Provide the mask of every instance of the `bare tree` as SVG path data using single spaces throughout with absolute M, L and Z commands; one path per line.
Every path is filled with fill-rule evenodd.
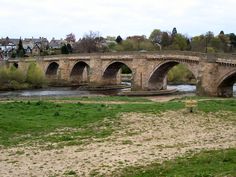
M 79 40 L 77 44 L 74 47 L 74 48 L 77 52 L 86 53 L 98 52 L 100 50 L 102 42 L 104 39 L 101 37 L 100 36 L 98 32 L 95 32 L 91 31 L 87 34 L 85 34 L 83 38 Z
M 73 33 L 69 33 L 71 34 L 66 35 L 66 39 L 65 40 L 69 43 L 74 42 L 72 43 L 76 42 L 76 39 L 74 34 Z

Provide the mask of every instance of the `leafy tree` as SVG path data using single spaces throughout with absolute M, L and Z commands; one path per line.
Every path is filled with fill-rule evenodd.
M 122 45 L 123 50 L 126 51 L 132 51 L 137 50 L 138 47 L 136 42 L 132 40 L 124 40 L 121 45 Z
M 155 43 L 161 44 L 162 37 L 162 33 L 160 29 L 154 29 L 151 34 L 150 33 L 149 40 L 150 40 Z
M 166 47 L 170 45 L 171 41 L 171 39 L 168 33 L 169 32 L 163 32 L 162 34 L 161 41 L 161 45 L 164 47 Z
M 209 45 L 208 44 L 209 48 L 208 46 L 208 52 L 211 53 L 218 52 L 222 52 L 224 51 L 224 47 L 225 45 L 223 41 L 222 43 L 222 39 L 219 38 L 221 37 L 214 37 L 211 41 Z
M 205 36 L 207 43 L 209 43 L 214 37 L 214 33 L 210 31 L 208 31 Z
M 231 33 L 228 35 L 229 37 L 231 48 L 231 52 L 234 51 L 235 47 L 236 49 L 236 35 L 233 33 Z
M 70 43 L 69 42 L 66 46 L 69 53 L 72 53 L 73 51 L 72 47 Z
M 66 44 L 64 44 L 61 48 L 61 53 L 64 54 L 69 54 L 69 51 Z
M 24 50 L 21 38 L 20 38 L 17 50 L 17 56 L 20 57 L 24 57 L 25 53 L 25 50 Z
M 191 50 L 194 51 L 200 52 L 204 52 L 206 48 L 206 43 L 205 36 L 203 35 L 199 35 L 201 36 L 196 36 L 192 38 L 191 43 Z
M 221 41 L 222 42 L 226 44 L 227 42 L 227 36 L 223 33 L 225 32 L 221 31 L 218 36 L 218 37 Z
M 224 31 L 222 31 L 224 30 L 220 31 L 219 35 L 224 35 Z
M 115 40 L 119 45 L 123 40 L 120 35 L 118 36 L 117 37 Z
M 186 50 L 190 51 L 192 49 L 190 39 L 188 37 L 186 40 L 187 46 Z
M 22 50 L 23 48 L 23 46 L 21 38 L 20 39 L 18 45 L 18 50 Z
M 172 31 L 172 32 L 171 36 L 174 37 L 177 35 L 177 30 L 175 26 Z
M 233 33 L 231 33 L 227 36 L 229 36 L 229 39 L 232 46 L 236 47 L 236 35 Z
M 17 52 L 14 48 L 14 50 L 12 50 L 11 54 L 11 58 L 16 58 L 17 54 Z
M 145 40 L 141 42 L 140 42 L 139 46 L 139 50 L 143 50 L 152 51 L 157 50 L 157 46 L 153 44 L 150 40 Z
M 172 46 L 173 46 L 174 49 L 181 50 L 186 50 L 187 48 L 187 41 L 186 37 L 181 34 L 176 34 L 174 37 Z

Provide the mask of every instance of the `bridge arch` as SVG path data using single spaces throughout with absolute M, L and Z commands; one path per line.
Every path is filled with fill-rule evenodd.
M 183 64 L 193 75 L 196 80 L 197 76 L 197 71 L 196 71 L 191 67 L 191 63 L 187 63 L 179 61 L 174 60 L 171 60 L 160 63 L 157 67 L 156 67 L 149 77 L 148 82 L 148 89 L 151 90 L 157 90 L 166 89 L 166 84 L 164 83 L 168 73 L 173 67 L 179 64 Z
M 50 76 L 56 76 L 58 72 L 59 66 L 60 65 L 56 62 L 51 62 L 47 67 L 46 72 L 46 76 L 52 77 Z
M 90 67 L 87 63 L 83 61 L 80 61 L 76 63 L 73 67 L 70 74 L 70 78 L 72 82 L 89 82 L 89 73 Z
M 228 73 L 222 77 L 218 83 L 217 88 L 217 93 L 218 95 L 216 96 L 225 97 L 232 97 L 233 95 L 233 86 L 236 82 L 236 71 L 232 71 Z
M 110 63 L 106 66 L 102 76 L 103 82 L 105 84 L 120 84 L 121 80 L 121 77 L 120 79 L 118 73 L 121 72 L 122 67 L 126 67 L 132 72 L 133 72 L 130 66 L 124 62 L 116 61 L 112 61 L 114 62 Z

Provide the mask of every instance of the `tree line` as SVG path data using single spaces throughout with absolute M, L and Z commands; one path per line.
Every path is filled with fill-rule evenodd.
M 144 36 L 130 36 L 125 39 L 123 39 L 120 35 L 116 37 L 108 37 L 104 38 L 98 34 L 100 33 L 91 31 L 76 42 L 75 37 L 72 33 L 67 36 L 66 41 L 74 41 L 71 46 L 67 47 L 69 52 L 65 52 L 63 51 L 66 45 L 62 47 L 62 53 L 82 53 L 103 52 L 126 51 L 148 51 L 169 50 L 192 51 L 196 52 L 219 53 L 231 53 L 235 52 L 236 46 L 236 35 L 233 33 L 225 34 L 224 31 L 220 31 L 220 33 L 215 36 L 213 32 L 209 31 L 204 34 L 192 37 L 179 33 L 175 27 L 171 32 L 166 31 L 162 31 L 159 29 L 154 29 L 151 33 L 149 37 Z
M 174 27 L 171 32 L 167 31 L 162 31 L 159 29 L 154 29 L 148 37 L 144 35 L 138 36 L 130 36 L 125 39 L 123 39 L 120 35 L 116 36 L 109 36 L 105 38 L 101 36 L 98 32 L 91 31 L 78 40 L 73 33 L 67 34 L 64 42 L 59 49 L 52 49 L 48 47 L 44 49 L 40 49 L 40 55 L 50 55 L 61 54 L 82 53 L 105 52 L 135 51 L 151 51 L 170 50 L 191 51 L 195 52 L 220 53 L 234 53 L 236 50 L 236 35 L 233 33 L 226 34 L 222 31 L 215 35 L 213 32 L 209 31 L 203 34 L 197 36 L 189 37 L 186 35 L 179 33 L 175 27 Z M 22 57 L 27 56 L 23 47 L 22 40 L 20 39 L 16 50 L 12 53 L 11 57 Z

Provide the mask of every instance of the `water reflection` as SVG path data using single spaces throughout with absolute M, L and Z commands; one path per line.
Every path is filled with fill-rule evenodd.
M 93 96 L 100 95 L 115 95 L 123 90 L 127 90 L 128 89 L 110 90 L 98 91 L 94 91 L 80 90 L 79 88 L 61 87 L 53 87 L 51 88 L 41 89 L 33 90 L 13 91 L 8 91 L 0 92 L 0 97 L 37 97 L 56 96 L 88 96 L 95 95 Z M 196 86 L 194 85 L 170 85 L 166 88 L 171 89 L 176 89 L 181 92 L 185 92 L 194 93 L 196 90 Z M 234 95 L 236 98 L 236 83 L 233 88 Z
M 196 92 L 196 86 L 194 85 L 169 85 L 168 84 L 167 89 L 176 89 L 181 92 Z M 236 84 L 234 84 L 233 89 L 233 94 L 235 98 L 236 96 Z
M 14 91 L 0 92 L 0 97 L 29 97 L 52 96 L 76 96 L 80 95 L 83 96 L 87 96 L 92 94 L 94 94 L 88 91 L 82 91 L 77 89 L 73 89 L 69 87 L 55 87 L 53 88 L 40 89 L 34 90 L 30 90 Z
M 167 89 L 176 89 L 181 92 L 195 92 L 196 90 L 196 86 L 194 85 L 169 85 L 168 84 Z

